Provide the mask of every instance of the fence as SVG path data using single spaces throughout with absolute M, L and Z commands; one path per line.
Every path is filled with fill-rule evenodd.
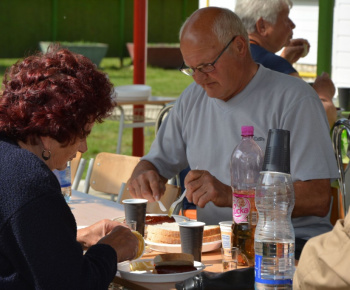
M 107 43 L 109 47 L 107 57 L 120 57 L 127 56 L 126 43 L 133 42 L 133 5 L 134 1 L 130 0 L 14 0 L 0 0 L 0 21 L 2 45 L 0 47 L 0 58 L 18 58 L 38 49 L 38 41 L 78 41 Z M 177 43 L 179 29 L 184 20 L 198 7 L 198 0 L 148 0 L 148 43 Z

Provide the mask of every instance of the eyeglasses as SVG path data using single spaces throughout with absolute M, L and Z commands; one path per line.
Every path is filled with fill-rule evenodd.
M 191 76 L 195 73 L 195 70 L 197 70 L 203 73 L 208 73 L 213 71 L 214 69 L 215 71 L 215 64 L 223 54 L 229 46 L 235 39 L 237 36 L 238 35 L 234 36 L 224 48 L 216 59 L 211 63 L 202 64 L 195 68 L 187 67 L 183 61 L 183 63 L 179 70 L 186 75 Z

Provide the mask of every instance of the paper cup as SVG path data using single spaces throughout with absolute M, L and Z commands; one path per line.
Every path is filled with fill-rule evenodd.
M 136 221 L 136 229 L 143 237 L 144 235 L 145 222 L 146 212 L 146 208 L 148 200 L 144 199 L 126 199 L 122 201 L 124 205 L 125 213 L 125 217 L 126 223 L 130 222 L 131 221 Z
M 181 222 L 179 223 L 181 243 L 181 247 L 182 253 L 186 253 L 191 254 L 194 256 L 194 260 L 200 262 L 202 262 L 201 261 L 203 234 L 205 223 L 203 222 L 191 221 L 187 221 L 189 222 Z
M 222 247 L 226 256 L 230 256 L 231 255 L 232 239 L 232 227 L 233 221 L 221 221 L 223 222 L 219 222 L 220 228 L 221 233 Z

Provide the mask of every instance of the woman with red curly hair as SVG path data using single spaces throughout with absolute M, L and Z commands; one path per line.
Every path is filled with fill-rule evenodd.
M 61 193 L 60 185 L 52 170 L 65 168 L 68 161 L 73 159 L 78 151 L 84 153 L 87 149 L 86 139 L 95 122 L 101 122 L 111 111 L 115 105 L 111 95 L 113 88 L 106 75 L 98 71 L 93 63 L 87 58 L 53 45 L 46 54 L 38 54 L 30 56 L 12 66 L 5 74 L 0 102 L 0 285 L 0 289 L 107 289 L 117 270 L 117 263 L 135 257 L 138 246 L 138 240 L 127 227 L 122 226 L 117 222 L 103 220 L 77 233 L 75 218 Z M 87 252 L 83 255 L 85 248 Z

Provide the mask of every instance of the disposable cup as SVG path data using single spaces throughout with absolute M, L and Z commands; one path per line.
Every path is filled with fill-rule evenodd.
M 191 254 L 194 256 L 194 260 L 200 262 L 201 262 L 202 246 L 203 236 L 203 232 L 205 224 L 204 222 L 190 221 L 186 221 L 188 222 L 180 222 L 179 225 L 180 231 L 181 245 L 182 253 L 186 253 Z
M 286 130 L 278 129 L 269 129 L 268 133 L 268 137 L 266 147 L 262 171 L 273 171 L 285 173 L 290 174 L 290 131 Z
M 129 226 L 129 227 L 131 230 L 135 230 L 136 232 L 137 228 L 137 221 L 131 220 L 130 221 L 126 221 L 126 225 Z
M 136 229 L 143 237 L 144 235 L 145 222 L 147 201 L 146 199 L 125 199 L 123 201 L 125 212 L 125 218 L 126 224 L 130 223 L 132 221 L 136 221 Z
M 230 256 L 232 244 L 232 227 L 233 221 L 221 221 L 223 222 L 219 222 L 221 234 L 222 245 L 222 249 L 223 249 L 226 256 Z
M 338 94 L 339 106 L 345 110 L 345 111 L 349 111 L 350 109 L 350 88 L 344 87 L 340 88 L 338 88 Z
M 230 255 L 227 256 L 224 250 L 225 249 L 221 249 L 222 263 L 222 271 L 224 272 L 233 270 L 237 269 L 238 264 L 238 260 L 239 250 L 237 247 L 232 247 L 229 251 Z

